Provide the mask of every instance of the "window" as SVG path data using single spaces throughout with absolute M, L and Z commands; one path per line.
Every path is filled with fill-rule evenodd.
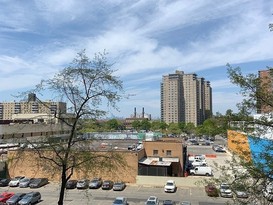
M 158 150 L 153 150 L 153 155 L 158 155 Z
M 171 156 L 172 154 L 171 150 L 167 150 L 166 153 L 167 156 Z

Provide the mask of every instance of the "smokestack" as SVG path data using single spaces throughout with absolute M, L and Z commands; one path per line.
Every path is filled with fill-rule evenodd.
M 137 114 L 136 111 L 136 106 L 134 109 L 134 117 L 135 119 Z
M 144 106 L 142 109 L 142 118 L 144 118 L 144 114 L 145 114 L 144 110 Z

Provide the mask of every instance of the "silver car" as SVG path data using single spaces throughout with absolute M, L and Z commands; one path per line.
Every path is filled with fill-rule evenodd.
M 17 193 L 15 194 L 5 202 L 7 203 L 5 204 L 10 205 L 14 205 L 18 204 L 18 202 L 27 194 L 23 193 Z
M 41 195 L 40 192 L 29 192 L 31 193 L 27 193 L 18 203 L 20 205 L 26 205 L 38 203 L 41 199 Z
M 79 180 L 77 183 L 77 186 L 76 184 L 77 189 L 87 189 L 89 186 L 89 180 L 87 179 L 81 179 L 83 180 Z
M 34 178 L 25 178 L 21 180 L 20 179 L 19 186 L 20 188 L 24 188 L 29 187 L 29 184 L 32 183 L 30 182 L 34 180 Z

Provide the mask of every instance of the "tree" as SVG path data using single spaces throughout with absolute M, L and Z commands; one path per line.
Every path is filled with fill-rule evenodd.
M 266 140 L 262 139 L 269 130 L 272 134 L 273 122 L 271 115 L 261 115 L 261 117 L 255 118 L 249 115 L 257 110 L 260 110 L 262 106 L 272 111 L 273 109 L 272 74 L 266 79 L 261 80 L 257 74 L 251 74 L 243 75 L 239 67 L 234 68 L 228 64 L 227 66 L 228 76 L 232 83 L 240 87 L 240 93 L 244 98 L 242 102 L 238 104 L 239 113 L 235 119 L 243 121 L 245 124 L 245 129 L 243 130 L 246 134 L 248 141 L 252 140 L 252 146 L 259 146 L 259 150 L 250 152 L 246 150 L 242 149 L 242 143 L 238 143 L 238 147 L 237 154 L 234 154 L 231 160 L 227 161 L 225 166 L 220 166 L 216 164 L 214 168 L 220 170 L 221 174 L 220 178 L 214 178 L 210 180 L 204 180 L 207 181 L 212 181 L 218 184 L 222 182 L 228 182 L 233 190 L 237 190 L 242 188 L 249 193 L 249 198 L 245 200 L 235 197 L 233 199 L 235 204 L 249 204 L 250 202 L 254 202 L 258 204 L 268 205 L 271 203 L 264 196 L 264 190 L 273 180 L 273 161 L 272 157 L 273 153 L 273 140 Z M 228 116 L 232 116 L 229 111 Z
M 145 119 L 140 122 L 140 127 L 142 130 L 149 131 L 151 127 L 151 123 L 147 120 L 149 119 Z
M 79 52 L 70 65 L 59 72 L 50 79 L 44 80 L 38 85 L 34 91 L 40 93 L 45 91 L 49 91 L 54 94 L 67 103 L 69 112 L 73 114 L 73 120 L 66 118 L 65 114 L 55 110 L 54 117 L 61 121 L 61 123 L 69 127 L 69 132 L 67 137 L 65 143 L 47 139 L 46 143 L 47 145 L 46 149 L 35 148 L 33 151 L 38 154 L 39 158 L 49 167 L 54 167 L 55 171 L 59 172 L 61 182 L 58 205 L 62 205 L 64 200 L 65 188 L 66 183 L 72 176 L 76 168 L 84 170 L 91 169 L 99 165 L 103 167 L 111 166 L 118 163 L 124 163 L 121 157 L 113 151 L 103 155 L 97 155 L 90 152 L 90 147 L 88 143 L 79 141 L 77 136 L 82 124 L 83 119 L 96 119 L 105 115 L 107 112 L 100 108 L 105 104 L 117 109 L 116 103 L 121 99 L 123 90 L 121 81 L 114 74 L 115 70 L 111 69 L 112 65 L 107 63 L 106 53 L 100 53 L 95 55 L 92 61 L 87 56 L 85 50 Z
M 190 122 L 191 123 L 187 123 L 185 126 L 185 128 L 184 128 L 186 133 L 192 135 L 190 134 L 194 134 L 196 129 L 195 125 L 194 124 Z
M 170 123 L 168 127 L 168 133 L 171 134 L 177 135 L 181 134 L 182 131 L 181 130 L 179 127 L 178 123 Z
M 117 121 L 119 120 L 113 119 L 109 120 L 106 122 L 106 127 L 111 131 L 120 129 L 121 127 L 120 123 Z
M 138 131 L 141 127 L 141 122 L 138 120 L 134 120 L 132 123 L 132 127 L 136 130 Z

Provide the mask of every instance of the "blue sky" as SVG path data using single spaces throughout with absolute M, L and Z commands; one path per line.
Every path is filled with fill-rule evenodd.
M 21 91 L 30 89 L 42 79 L 49 78 L 72 61 L 78 51 L 86 49 L 88 55 L 91 59 L 95 53 L 105 50 L 109 53 L 108 57 L 110 62 L 115 62 L 114 67 L 124 84 L 124 88 L 127 94 L 132 95 L 129 99 L 124 99 L 118 104 L 120 112 L 109 109 L 110 116 L 129 117 L 134 111 L 134 107 L 140 114 L 143 106 L 146 113 L 151 114 L 154 119 L 160 117 L 160 83 L 163 75 L 173 73 L 177 70 L 182 70 L 186 73 L 195 73 L 211 82 L 213 93 L 213 112 L 225 113 L 228 108 L 237 111 L 236 104 L 241 101 L 237 86 L 231 84 L 227 76 L 227 62 L 234 66 L 240 66 L 244 73 L 257 73 L 269 66 L 273 67 L 273 32 L 269 31 L 268 24 L 273 22 L 273 2 L 269 0 L 231 0 L 227 1 L 219 0 L 125 0 L 67 0 L 63 1 L 53 0 L 31 0 L 27 1 L 13 0 L 0 0 L 0 97 L 0 101 L 5 102 L 16 100 L 12 95 L 16 94 Z

